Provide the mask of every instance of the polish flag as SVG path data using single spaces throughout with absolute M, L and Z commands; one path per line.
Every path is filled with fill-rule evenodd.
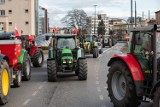
M 78 33 L 78 26 L 76 24 L 74 30 L 74 35 L 77 35 Z
M 16 26 L 15 27 L 15 31 L 14 32 L 15 36 L 20 36 L 18 30 Z
M 58 33 L 59 28 L 58 30 L 57 26 L 56 25 L 53 29 L 54 34 L 55 33 Z

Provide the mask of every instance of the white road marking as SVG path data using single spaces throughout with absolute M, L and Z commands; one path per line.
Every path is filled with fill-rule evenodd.
M 102 53 L 106 53 L 108 51 L 112 49 L 110 48 L 106 50 Z
M 28 104 L 30 101 L 30 99 L 27 99 L 23 104 L 24 106 Z
M 35 91 L 32 95 L 33 96 L 35 96 L 38 92 L 39 91 Z
M 103 100 L 103 95 L 99 95 L 100 100 Z
M 47 83 L 47 81 L 42 82 L 45 83 Z
M 103 56 L 101 55 L 100 54 L 98 58 L 101 58 Z
M 107 87 L 103 87 L 106 89 L 107 89 Z
M 101 105 L 101 107 L 106 107 L 106 105 Z
M 100 92 L 101 92 L 101 91 L 100 87 L 97 87 L 97 91 Z
M 96 84 L 99 84 L 99 81 L 96 81 Z
M 37 88 L 40 89 L 44 88 L 43 87 L 43 85 L 41 85 Z

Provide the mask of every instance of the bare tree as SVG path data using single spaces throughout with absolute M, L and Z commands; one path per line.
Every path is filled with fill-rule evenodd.
M 75 9 L 70 11 L 69 11 L 65 17 L 63 19 L 62 17 L 62 21 L 61 19 L 62 23 L 64 23 L 69 27 L 75 27 L 76 24 L 80 29 L 83 28 L 83 29 L 86 28 L 87 24 L 87 15 L 85 11 L 81 9 L 82 10 Z

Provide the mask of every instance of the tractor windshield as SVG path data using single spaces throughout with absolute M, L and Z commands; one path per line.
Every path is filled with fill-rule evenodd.
M 76 45 L 75 44 L 75 40 L 72 38 L 59 38 L 57 42 L 57 48 L 60 49 L 66 48 L 75 49 Z
M 146 33 L 142 32 L 137 32 L 135 36 L 136 42 L 134 53 L 137 54 L 145 54 L 145 52 L 151 52 L 151 36 L 152 34 L 145 32 Z
M 91 36 L 86 36 L 85 41 L 87 42 L 91 42 L 92 40 Z
M 157 51 L 160 56 L 160 32 L 157 32 L 157 46 L 156 44 L 157 48 Z

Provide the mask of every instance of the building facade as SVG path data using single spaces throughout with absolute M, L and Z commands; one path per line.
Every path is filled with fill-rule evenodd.
M 156 12 L 155 11 L 156 17 L 156 22 L 159 26 L 160 24 L 160 10 Z
M 99 23 L 102 19 L 105 25 L 106 34 L 110 33 L 109 32 L 109 21 L 107 15 L 108 14 L 98 14 L 96 18 L 92 17 L 91 16 L 87 18 L 87 20 L 89 25 L 88 29 L 87 27 L 89 33 L 94 34 L 94 22 L 95 24 L 95 34 L 97 34 L 98 26 Z
M 36 5 L 39 5 L 37 1 L 39 0 L 1 0 L 0 5 L 0 32 L 7 31 L 11 32 L 14 31 L 15 27 L 19 30 L 19 33 L 22 29 L 24 35 L 29 35 L 27 34 L 35 35 L 36 33 L 36 13 L 35 8 L 36 10 Z
M 45 34 L 43 33 L 48 33 L 49 29 L 48 30 L 49 26 L 49 20 L 48 16 L 47 9 L 43 8 L 44 7 L 39 6 L 39 16 L 38 29 L 38 35 Z

